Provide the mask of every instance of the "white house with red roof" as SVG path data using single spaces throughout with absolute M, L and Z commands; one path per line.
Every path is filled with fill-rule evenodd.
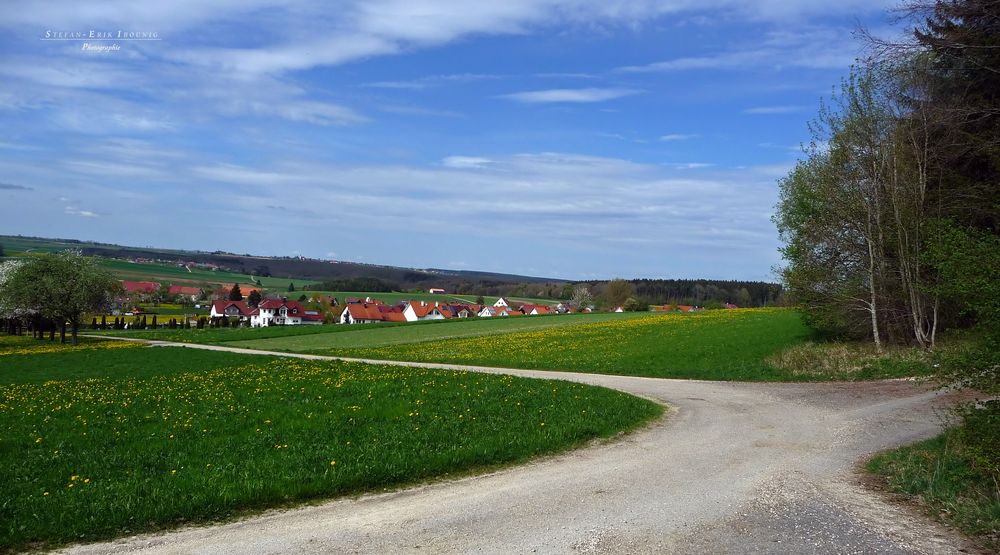
M 218 300 L 213 302 L 211 306 L 210 317 L 215 318 L 227 317 L 231 318 L 236 317 L 243 321 L 250 318 L 254 314 L 255 310 L 250 308 L 245 301 Z
M 431 320 L 439 320 L 446 318 L 437 307 L 436 304 L 432 304 L 425 301 L 410 301 L 403 310 L 403 314 L 407 322 Z
M 546 305 L 524 304 L 520 310 L 523 314 L 528 315 L 546 315 L 554 313 L 554 310 L 550 307 Z
M 350 303 L 345 305 L 345 309 L 342 313 L 339 322 L 341 324 L 352 324 L 375 323 L 386 321 L 386 314 L 379 310 L 379 306 L 374 304 L 364 303 Z
M 251 316 L 250 321 L 252 327 L 265 327 L 273 325 L 297 325 L 302 324 L 305 313 L 304 307 L 298 301 L 289 301 L 286 299 L 267 299 L 261 301 L 258 306 Z

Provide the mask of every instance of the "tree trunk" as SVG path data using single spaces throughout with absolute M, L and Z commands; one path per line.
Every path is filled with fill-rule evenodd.
M 66 342 L 66 329 L 67 327 L 65 321 L 62 321 L 61 325 L 60 326 L 60 343 L 65 344 Z
M 74 320 L 71 324 L 71 341 L 74 346 L 78 344 L 78 323 Z

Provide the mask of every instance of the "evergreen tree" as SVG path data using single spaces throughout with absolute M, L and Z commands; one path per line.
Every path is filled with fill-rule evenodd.
M 230 291 L 228 296 L 228 300 L 233 301 L 242 301 L 244 298 L 238 283 L 234 283 L 234 284 Z

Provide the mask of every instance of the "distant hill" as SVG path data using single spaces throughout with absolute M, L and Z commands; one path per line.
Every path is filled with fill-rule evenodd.
M 297 257 L 269 257 L 244 254 L 135 247 L 75 240 L 16 236 L 0 236 L 0 243 L 8 256 L 31 251 L 53 252 L 69 248 L 79 249 L 86 254 L 103 258 L 102 264 L 122 279 L 155 281 L 198 286 L 258 282 L 272 291 L 283 291 L 291 282 L 299 290 L 373 292 L 410 292 L 442 287 L 449 294 L 520 298 L 567 299 L 571 297 L 575 282 L 560 279 L 476 271 L 429 268 L 413 268 Z M 631 281 L 634 296 L 645 304 L 686 304 L 711 307 L 734 302 L 740 306 L 771 306 L 784 303 L 782 287 L 776 283 L 750 281 L 688 279 L 636 279 Z M 608 284 L 606 280 L 584 281 L 599 303 Z
M 454 293 L 476 284 L 501 285 L 524 284 L 563 284 L 566 280 L 488 272 L 411 268 L 351 262 L 314 259 L 301 257 L 268 257 L 217 251 L 213 252 L 137 247 L 77 240 L 16 236 L 0 236 L 0 243 L 10 255 L 15 252 L 34 251 L 52 252 L 70 248 L 80 249 L 86 255 L 117 259 L 140 260 L 167 263 L 189 263 L 237 274 L 320 282 L 368 278 L 378 279 L 395 289 L 442 287 Z

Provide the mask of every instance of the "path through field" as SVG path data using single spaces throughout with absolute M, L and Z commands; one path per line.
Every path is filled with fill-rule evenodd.
M 946 407 L 954 400 L 947 395 L 904 381 L 830 384 L 766 384 L 687 381 L 555 372 L 470 368 L 479 371 L 568 380 L 610 387 L 667 403 L 674 408 L 666 419 L 625 438 L 491 474 L 267 514 L 228 524 L 182 530 L 69 549 L 73 553 L 143 552 L 148 553 L 924 553 L 976 552 L 962 538 L 910 510 L 891 503 L 859 485 L 857 462 L 873 452 L 928 437 L 940 430 Z M 405 363 L 416 366 L 467 368 L 443 365 Z M 224 347 L 183 345 L 194 348 L 228 349 Z

